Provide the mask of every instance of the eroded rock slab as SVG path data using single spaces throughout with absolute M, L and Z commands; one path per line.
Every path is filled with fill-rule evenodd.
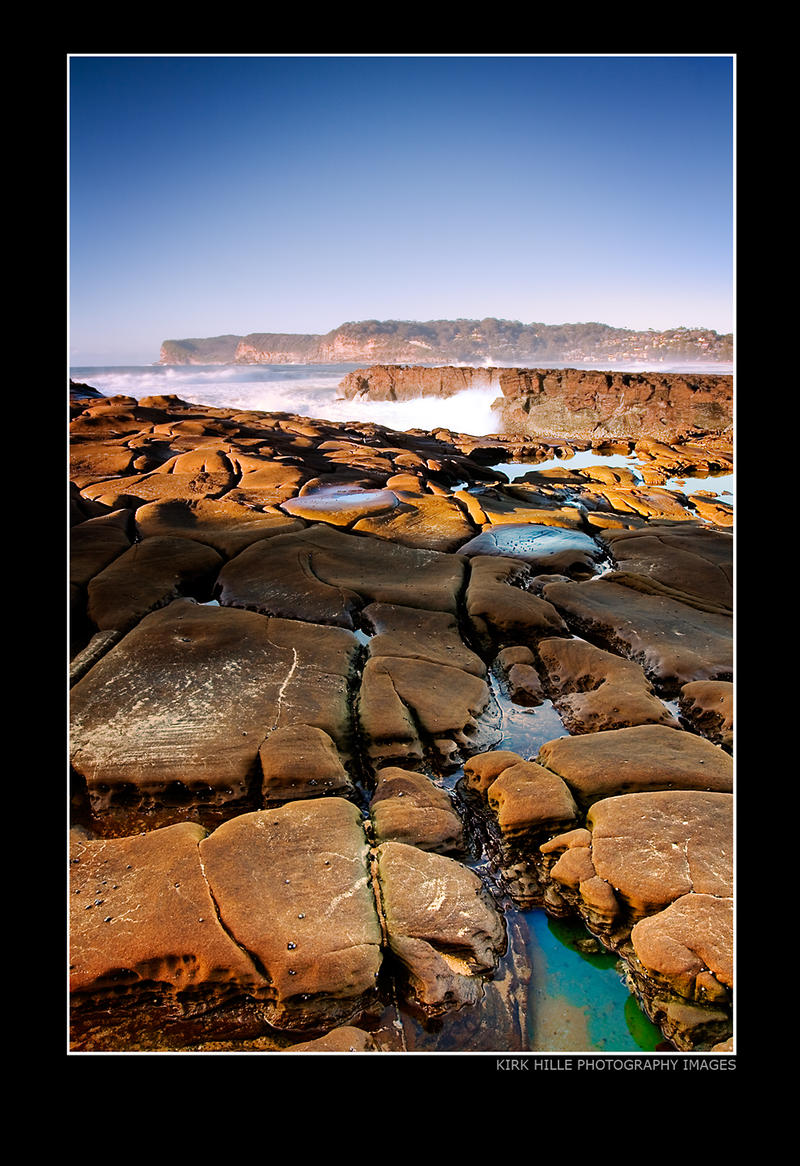
M 219 576 L 219 597 L 222 604 L 257 610 L 265 614 L 353 628 L 357 611 L 371 601 L 417 607 L 426 610 L 455 612 L 464 577 L 464 560 L 458 556 L 404 547 L 364 535 L 352 535 L 334 528 L 317 525 L 291 534 L 278 536 L 262 546 L 257 542 L 228 563 Z
M 567 785 L 555 774 L 534 762 L 521 761 L 503 770 L 487 789 L 487 799 L 504 836 L 511 837 L 534 831 L 564 828 L 578 819 L 578 808 Z
M 631 794 L 599 801 L 589 813 L 587 827 L 558 836 L 540 847 L 553 894 L 551 906 L 562 896 L 578 910 L 592 931 L 624 959 L 629 981 L 647 1015 L 679 1049 L 708 1048 L 730 1036 L 733 977 L 733 798 L 725 793 L 669 792 Z
M 265 971 L 270 986 L 269 1021 L 276 1028 L 309 1028 L 317 1021 L 348 1023 L 376 1001 L 376 980 L 382 959 L 381 930 L 369 875 L 369 849 L 358 808 L 342 798 L 292 802 L 278 808 L 241 815 L 220 826 L 199 845 L 205 873 L 213 889 L 221 921 Z
M 630 926 L 642 917 L 653 914 L 684 895 L 692 893 L 728 898 L 732 891 L 733 800 L 730 794 L 688 790 L 630 794 L 604 799 L 592 806 L 587 819 L 588 830 L 555 838 L 541 847 L 543 854 L 561 855 L 549 871 L 552 881 L 579 891 L 582 909 L 590 916 L 593 925 Z M 602 904 L 598 901 L 598 878 L 606 886 Z
M 353 792 L 353 783 L 343 764 L 340 754 L 331 736 L 321 729 L 306 724 L 296 724 L 275 729 L 260 746 L 259 753 L 262 775 L 262 794 L 265 802 L 283 801 L 340 794 L 346 796 Z
M 478 876 L 454 859 L 397 842 L 387 842 L 377 848 L 377 874 L 381 906 L 388 934 L 389 947 L 404 967 L 412 997 L 428 1015 L 438 1015 L 447 1010 L 478 1002 L 483 992 L 482 978 L 493 973 L 506 941 L 503 918 L 484 889 Z
M 681 714 L 700 732 L 714 742 L 729 751 L 733 750 L 735 697 L 733 684 L 729 682 L 697 681 L 685 685 L 681 690 L 679 701 Z
M 542 746 L 537 757 L 538 763 L 562 777 L 578 800 L 585 806 L 614 794 L 653 790 L 702 790 L 730 793 L 733 785 L 733 767 L 731 758 L 714 744 L 691 733 L 659 725 L 644 725 L 555 739 Z
M 76 837 L 71 846 L 70 879 L 70 984 L 74 1041 L 77 1048 L 141 1047 L 152 1024 L 172 1034 L 172 1039 L 191 1018 L 239 997 L 258 997 L 266 988 L 266 979 L 252 958 L 220 924 L 209 885 L 203 873 L 198 846 L 205 833 L 201 826 L 184 823 L 127 838 L 100 841 Z
M 529 645 L 544 637 L 569 633 L 566 624 L 554 605 L 523 588 L 530 576 L 527 567 L 516 560 L 498 556 L 478 556 L 471 559 L 466 599 L 466 608 L 472 634 L 476 642 L 487 655 L 509 645 Z
M 190 539 L 153 537 L 133 545 L 90 581 L 88 588 L 88 615 L 97 629 L 127 631 L 145 615 L 182 595 L 194 593 L 201 601 L 210 597 L 214 580 L 224 561 L 220 555 L 210 547 Z
M 644 724 L 661 724 L 679 728 L 676 719 L 654 692 L 641 667 L 633 661 L 622 658 L 579 639 L 554 638 L 538 642 L 537 650 L 546 679 L 546 684 L 565 726 L 572 735 Z
M 733 599 L 733 535 L 693 525 L 685 527 L 651 525 L 634 531 L 608 531 L 603 537 L 614 557 L 614 569 L 607 577 L 609 581 L 616 582 L 646 593 L 658 594 L 713 613 L 731 614 Z
M 70 583 L 80 586 L 85 586 L 116 558 L 131 547 L 132 512 L 126 508 L 85 520 L 73 526 L 70 531 Z
M 313 1053 L 342 1053 L 351 1052 L 360 1053 L 377 1051 L 374 1039 L 370 1033 L 353 1026 L 340 1026 L 325 1035 L 314 1040 L 293 1045 L 285 1052 L 298 1053 L 306 1052 Z
M 479 718 L 489 705 L 490 691 L 485 680 L 461 669 L 411 658 L 373 657 L 368 660 L 363 672 L 358 701 L 358 717 L 367 756 L 375 768 L 385 764 L 421 760 L 427 749 L 433 750 L 442 764 L 446 765 L 456 758 L 462 749 L 470 750 L 476 743 L 480 729 Z
M 478 677 L 485 677 L 487 669 L 481 658 L 464 643 L 455 614 L 447 612 L 426 611 L 412 607 L 384 604 L 371 604 L 362 610 L 362 624 L 374 633 L 367 646 L 371 657 L 390 657 L 425 660 L 431 663 L 454 667 Z
M 424 774 L 396 767 L 385 767 L 377 772 L 375 789 L 370 801 L 370 814 L 375 837 L 379 842 L 394 841 L 441 853 L 463 850 L 464 834 L 461 820 L 445 790 L 438 787 Z
M 258 769 L 258 749 L 271 731 L 291 723 L 320 727 L 346 751 L 350 726 L 349 685 L 359 644 L 351 633 L 330 627 L 305 627 L 247 612 L 206 607 L 183 598 L 146 617 L 104 656 L 71 691 L 71 753 L 74 769 L 85 778 L 94 812 L 101 812 L 120 797 L 168 801 L 175 794 L 208 804 L 222 804 L 246 798 Z
M 393 486 L 398 503 L 394 509 L 359 519 L 352 528 L 407 547 L 448 552 L 457 551 L 464 542 L 473 536 L 476 530 L 456 501 L 444 496 L 410 489 L 408 483 Z
M 230 494 L 220 499 L 181 499 L 151 502 L 140 506 L 136 511 L 136 527 L 141 537 L 165 536 L 192 539 L 210 546 L 225 558 L 232 558 L 252 543 L 277 534 L 284 534 L 304 528 L 302 521 L 273 510 L 252 509 L 231 499 Z
M 665 910 L 640 921 L 632 929 L 631 942 L 636 959 L 649 977 L 667 983 L 671 989 L 688 998 L 721 999 L 720 984 L 732 990 L 734 977 L 733 950 L 733 898 L 709 894 L 689 893 L 672 902 Z
M 650 678 L 668 692 L 676 693 L 679 688 L 693 680 L 731 679 L 733 663 L 732 622 L 727 614 L 704 611 L 663 594 L 647 593 L 602 578 L 585 582 L 552 582 L 543 586 L 542 597 L 556 608 L 575 633 L 605 644 L 612 650 L 638 662 Z

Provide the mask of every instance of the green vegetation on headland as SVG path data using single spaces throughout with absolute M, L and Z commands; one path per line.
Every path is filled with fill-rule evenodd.
M 372 320 L 346 323 L 323 335 L 311 334 L 259 333 L 163 341 L 159 362 L 163 364 L 268 363 L 308 364 L 353 362 L 439 364 L 457 363 L 512 362 L 541 364 L 548 361 L 683 360 L 717 362 L 733 360 L 733 336 L 707 329 L 680 327 L 664 331 L 636 331 L 594 322 L 552 325 L 486 318 L 482 320 L 444 320 L 421 322 Z

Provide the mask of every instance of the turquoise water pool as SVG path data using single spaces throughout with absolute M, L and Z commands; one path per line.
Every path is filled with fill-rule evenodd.
M 530 1051 L 569 1052 L 625 1052 L 652 1051 L 665 1048 L 663 1035 L 647 1018 L 626 986 L 618 969 L 616 957 L 595 944 L 579 921 L 551 919 L 540 909 L 519 915 L 527 936 L 532 976 L 529 990 L 528 1035 Z

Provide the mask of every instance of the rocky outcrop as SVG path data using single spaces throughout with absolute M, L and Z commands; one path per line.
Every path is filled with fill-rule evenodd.
M 733 799 L 730 794 L 693 791 L 626 794 L 596 803 L 588 815 L 587 828 L 557 836 L 541 846 L 550 886 L 577 909 L 595 934 L 622 956 L 630 983 L 647 1013 L 679 1048 L 709 1047 L 730 1037 L 733 982 Z
M 346 399 L 358 397 L 374 400 L 407 400 L 430 395 L 448 397 L 469 388 L 482 388 L 497 385 L 503 395 L 494 402 L 498 432 L 518 433 L 550 438 L 584 439 L 590 441 L 650 438 L 667 444 L 696 433 L 730 433 L 733 421 L 732 377 L 728 375 L 607 372 L 591 370 L 532 368 L 430 368 L 380 365 L 349 373 L 339 385 Z
M 210 833 L 198 824 L 182 823 L 126 838 L 95 840 L 76 832 L 70 858 L 72 912 L 70 970 L 75 1040 L 78 1048 L 116 1049 L 121 1038 L 131 1047 L 159 1047 L 164 1038 L 192 1043 L 235 1032 L 328 1030 L 381 1012 L 378 981 L 387 952 L 400 959 L 414 1003 L 430 1016 L 481 1000 L 484 979 L 494 971 L 507 942 L 503 919 L 478 877 L 459 862 L 392 840 L 371 850 L 358 807 L 344 798 L 288 802 L 277 808 L 236 816 Z M 127 1035 L 130 1021 L 136 1024 L 136 1039 Z
M 324 730 L 347 757 L 351 723 L 349 688 L 359 644 L 345 629 L 267 618 L 249 611 L 199 605 L 191 599 L 179 599 L 145 617 L 76 684 L 71 693 L 71 754 L 74 770 L 83 778 L 95 811 L 130 802 L 131 796 L 152 803 L 237 804 L 248 797 L 262 744 L 272 729 L 301 724 Z
M 534 471 L 518 486 L 482 462 L 548 453 L 546 443 L 412 432 L 194 405 L 171 397 L 72 399 L 70 814 L 73 830 L 70 957 L 73 1049 L 96 1051 L 518 1051 L 537 1039 L 527 1017 L 532 966 L 520 907 L 576 916 L 624 961 L 631 987 L 674 1048 L 725 1048 L 730 1028 L 729 889 L 705 876 L 730 853 L 727 816 L 698 818 L 699 795 L 732 800 L 732 538 L 675 489 L 646 501 L 632 473 Z M 724 441 L 705 439 L 674 445 L 642 444 L 653 477 L 720 465 L 729 452 Z M 643 881 L 653 855 L 667 897 L 647 898 Z M 600 805 L 640 797 L 639 808 L 605 821 Z M 613 838 L 624 840 L 617 869 Z

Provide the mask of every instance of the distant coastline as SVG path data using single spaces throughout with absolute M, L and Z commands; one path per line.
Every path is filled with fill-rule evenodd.
M 679 327 L 664 331 L 623 329 L 599 323 L 549 325 L 487 318 L 482 320 L 376 321 L 348 322 L 325 334 L 273 333 L 228 334 L 205 338 L 167 339 L 161 345 L 158 365 L 270 364 L 302 365 L 359 362 L 405 364 L 542 364 L 547 362 L 646 361 L 659 364 L 684 360 L 715 365 L 733 360 L 733 335 L 702 328 Z

